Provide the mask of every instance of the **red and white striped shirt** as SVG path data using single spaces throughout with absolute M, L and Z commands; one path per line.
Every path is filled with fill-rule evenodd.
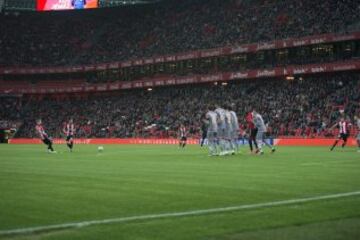
M 48 138 L 48 136 L 45 131 L 42 125 L 43 124 L 37 124 L 36 126 L 36 130 L 42 140 L 43 139 Z
M 64 131 L 67 136 L 74 135 L 75 129 L 74 125 L 72 122 L 71 124 L 69 123 L 67 124 L 66 125 Z
M 339 129 L 339 133 L 342 134 L 348 134 L 349 132 L 349 123 L 345 121 L 341 121 L 338 123 Z
M 180 127 L 180 137 L 186 137 L 186 128 L 184 127 Z

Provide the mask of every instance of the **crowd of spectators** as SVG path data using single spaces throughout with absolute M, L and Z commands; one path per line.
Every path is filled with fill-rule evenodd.
M 11 66 L 23 66 L 68 65 L 127 60 L 187 51 L 197 49 L 203 49 L 252 42 L 259 42 L 324 33 L 343 32 L 354 30 L 352 26 L 358 26 L 360 19 L 360 6 L 358 1 L 348 0 L 330 0 L 324 1 L 302 0 L 296 1 L 286 0 L 282 1 L 268 0 L 195 0 L 188 0 L 178 1 L 170 0 L 155 4 L 127 7 L 115 9 L 102 9 L 91 11 L 38 13 L 4 14 L 0 15 L 0 65 Z
M 338 120 L 343 110 L 349 121 L 360 113 L 360 73 L 343 74 L 298 78 L 294 80 L 270 79 L 246 80 L 225 84 L 221 83 L 215 84 L 179 86 L 156 88 L 151 91 L 144 89 L 130 90 L 123 92 L 116 92 L 79 98 L 71 98 L 63 101 L 50 99 L 34 100 L 23 99 L 18 105 L 16 114 L 10 115 L 11 109 L 0 108 L 0 115 L 5 121 L 7 115 L 12 121 L 21 120 L 25 122 L 17 133 L 15 137 L 37 137 L 34 127 L 36 118 L 42 118 L 45 126 L 51 136 L 56 137 L 61 137 L 63 125 L 69 118 L 73 118 L 76 125 L 76 137 L 116 137 L 120 138 L 141 137 L 175 137 L 180 123 L 185 124 L 192 136 L 198 136 L 203 117 L 209 104 L 216 104 L 223 105 L 227 103 L 235 104 L 241 128 L 246 129 L 244 118 L 245 114 L 255 108 L 261 113 L 268 124 L 270 132 L 274 136 L 284 135 L 289 136 L 330 136 L 334 133 L 329 130 L 330 126 Z

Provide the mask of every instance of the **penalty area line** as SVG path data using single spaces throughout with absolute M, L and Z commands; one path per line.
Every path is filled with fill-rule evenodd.
M 55 231 L 69 229 L 88 227 L 88 226 L 130 222 L 135 221 L 141 221 L 159 219 L 180 217 L 205 215 L 210 214 L 232 212 L 242 210 L 255 209 L 289 205 L 326 200 L 330 200 L 349 197 L 356 196 L 360 196 L 360 191 L 356 191 L 352 192 L 340 193 L 335 194 L 325 195 L 303 198 L 285 200 L 252 204 L 234 206 L 218 208 L 207 209 L 187 211 L 181 212 L 175 212 L 155 214 L 144 215 L 125 217 L 114 218 L 98 220 L 94 220 L 59 224 L 34 227 L 5 230 L 0 230 L 0 236 L 23 235 L 35 234 L 35 233 Z

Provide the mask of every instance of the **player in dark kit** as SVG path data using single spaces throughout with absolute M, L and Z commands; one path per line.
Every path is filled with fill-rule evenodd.
M 181 125 L 179 131 L 180 140 L 179 143 L 179 147 L 185 148 L 184 147 L 186 146 L 187 138 L 187 133 L 186 129 L 184 125 Z
M 43 143 L 48 146 L 48 152 L 51 153 L 56 153 L 53 148 L 52 145 L 52 140 L 45 131 L 43 126 L 42 124 L 42 120 L 40 119 L 38 119 L 36 123 L 36 131 L 39 135 Z
M 207 120 L 204 118 L 202 122 L 201 129 L 201 133 L 202 135 L 200 145 L 202 148 L 205 142 L 206 137 L 207 139 L 208 124 Z
M 339 128 L 339 133 L 338 137 L 335 141 L 331 148 L 330 147 L 331 152 L 336 146 L 341 139 L 343 141 L 342 148 L 344 148 L 347 142 L 347 140 L 349 136 L 349 127 L 351 124 L 349 123 L 342 117 L 339 122 L 332 126 L 330 129 L 337 127 Z
M 253 151 L 253 144 L 251 143 L 254 143 L 256 150 L 257 151 L 258 151 L 258 147 L 256 139 L 257 134 L 258 130 L 255 126 L 253 122 L 253 116 L 252 112 L 250 112 L 246 115 L 247 129 L 249 130 L 249 134 L 248 138 L 249 146 L 252 153 Z
M 66 135 L 66 142 L 68 147 L 71 153 L 73 148 L 74 142 L 74 137 L 75 129 L 74 124 L 72 119 L 70 119 L 68 123 L 65 126 L 64 130 L 63 130 Z

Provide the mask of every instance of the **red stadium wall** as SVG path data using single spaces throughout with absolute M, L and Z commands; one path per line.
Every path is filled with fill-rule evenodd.
M 329 146 L 333 144 L 335 139 L 315 138 L 311 139 L 295 138 L 283 138 L 279 139 L 275 139 L 275 145 L 284 146 Z M 348 141 L 347 145 L 350 146 L 357 146 L 356 139 L 354 138 L 349 138 Z
M 77 144 L 98 144 L 96 145 L 113 144 L 167 144 L 171 145 L 178 144 L 178 139 L 119 139 L 115 138 L 113 139 L 76 139 L 75 142 Z M 331 145 L 334 141 L 334 139 L 314 138 L 310 139 L 294 138 L 283 138 L 279 139 L 274 140 L 275 145 L 282 146 L 327 146 Z M 19 139 L 10 139 L 9 142 L 11 144 L 40 144 L 42 143 L 40 139 L 34 139 L 23 138 Z M 355 138 L 349 138 L 348 142 L 348 146 L 356 146 L 357 144 Z M 54 144 L 65 144 L 65 139 L 54 139 Z M 196 139 L 189 139 L 187 144 L 198 144 L 200 140 Z
M 96 145 L 105 144 L 178 144 L 178 139 L 144 139 L 132 138 L 126 139 L 112 138 L 104 139 L 98 138 L 94 138 L 96 139 L 75 139 L 75 144 L 98 144 Z M 40 139 L 20 138 L 18 139 L 10 139 L 9 142 L 11 144 L 40 144 L 42 143 Z M 57 144 L 64 144 L 66 143 L 64 139 L 54 139 L 54 143 Z M 189 139 L 187 144 L 198 144 L 199 140 L 195 139 Z

